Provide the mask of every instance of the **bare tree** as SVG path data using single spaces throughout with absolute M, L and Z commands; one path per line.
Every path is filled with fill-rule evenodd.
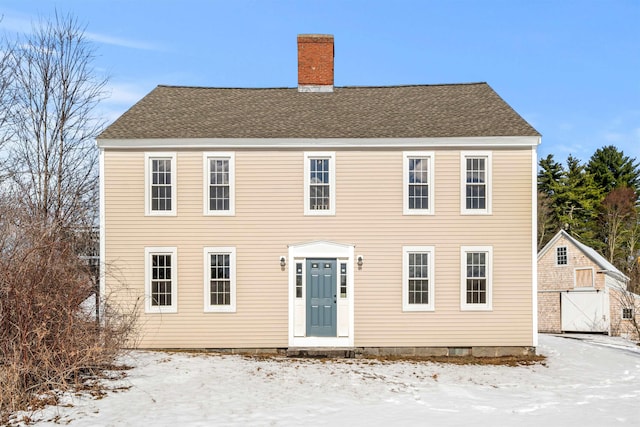
M 53 20 L 37 23 L 30 34 L 18 37 L 17 48 L 11 51 L 12 76 L 11 91 L 13 97 L 8 124 L 10 169 L 13 187 L 29 214 L 46 222 L 62 226 L 79 225 L 94 221 L 97 204 L 97 151 L 94 145 L 94 140 L 104 123 L 93 115 L 96 106 L 105 96 L 106 78 L 98 78 L 92 66 L 95 51 L 84 36 L 84 30 L 73 17 L 56 15 Z
M 623 257 L 623 265 L 625 260 L 622 254 L 624 234 L 630 227 L 635 219 L 635 201 L 637 198 L 635 191 L 631 188 L 627 187 L 618 187 L 609 192 L 602 202 L 599 218 L 600 227 L 606 244 L 605 252 L 609 261 L 616 264 L 620 264 Z

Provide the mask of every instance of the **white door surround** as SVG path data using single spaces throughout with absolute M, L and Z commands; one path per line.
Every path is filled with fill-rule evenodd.
M 288 347 L 354 347 L 354 253 L 355 245 L 323 241 L 315 241 L 299 244 L 289 245 L 288 254 L 289 316 Z M 336 294 L 338 295 L 337 320 L 337 337 L 318 337 L 306 336 L 305 326 L 306 322 L 304 283 L 302 287 L 303 295 L 296 297 L 296 264 L 300 263 L 304 266 L 306 258 L 315 258 L 336 259 L 339 265 L 344 262 L 347 267 L 347 288 L 346 297 L 340 297 L 340 278 L 338 274 Z M 302 278 L 305 282 L 306 272 L 302 271 Z

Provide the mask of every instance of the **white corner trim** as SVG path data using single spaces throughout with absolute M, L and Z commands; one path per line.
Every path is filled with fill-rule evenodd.
M 105 298 L 106 294 L 106 229 L 105 188 L 105 168 L 104 149 L 100 148 L 99 151 L 99 258 L 99 286 L 100 298 L 98 310 L 100 319 L 103 318 Z
M 532 147 L 531 160 L 531 184 L 532 198 L 531 202 L 532 218 L 531 228 L 532 256 L 531 262 L 532 266 L 532 347 L 538 347 L 538 313 L 537 309 L 538 305 L 538 280 L 537 247 L 537 167 L 538 163 L 537 154 L 537 145 Z

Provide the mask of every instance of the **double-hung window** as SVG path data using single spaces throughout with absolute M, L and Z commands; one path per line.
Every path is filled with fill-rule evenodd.
M 174 247 L 147 247 L 145 250 L 145 311 L 148 313 L 173 313 L 177 312 L 177 249 Z
M 461 155 L 461 210 L 463 214 L 491 214 L 491 196 L 492 192 L 491 183 L 491 169 L 492 157 L 490 152 L 462 152 Z
M 331 152 L 304 152 L 304 192 L 305 204 L 304 211 L 305 215 L 335 215 L 335 153 Z
M 403 210 L 405 215 L 433 214 L 434 202 L 434 188 L 433 158 L 434 156 L 432 152 L 405 152 L 403 155 Z
M 204 249 L 204 266 L 205 270 L 204 297 L 205 303 L 204 308 L 205 312 L 236 312 L 236 249 L 233 247 L 208 247 Z
M 493 251 L 491 246 L 462 246 L 461 251 L 461 310 L 492 310 L 492 255 Z
M 176 153 L 145 153 L 146 170 L 145 179 L 145 211 L 146 215 L 176 215 L 177 210 L 176 205 Z
M 213 152 L 203 153 L 204 169 L 204 211 L 205 215 L 235 215 L 235 157 L 234 153 Z
M 435 306 L 434 301 L 434 246 L 403 246 L 403 311 L 433 311 Z

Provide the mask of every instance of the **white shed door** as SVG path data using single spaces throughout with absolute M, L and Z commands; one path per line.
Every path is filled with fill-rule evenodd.
M 606 323 L 605 312 L 605 297 L 604 292 L 563 292 L 561 295 L 561 312 L 562 330 L 570 332 L 607 332 L 608 328 Z

